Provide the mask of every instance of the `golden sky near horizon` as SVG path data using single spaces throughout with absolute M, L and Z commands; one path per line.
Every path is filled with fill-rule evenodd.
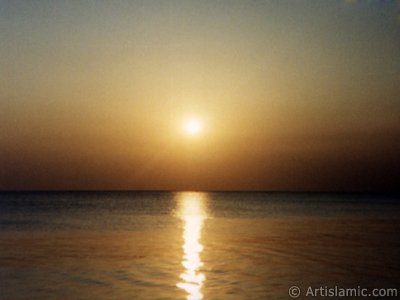
M 397 2 L 363 1 L 95 1 L 82 2 L 55 1 L 0 1 L 0 166 L 0 189 L 109 189 L 238 190 L 394 190 L 399 177 L 400 158 L 400 6 Z M 198 134 L 192 135 L 185 130 L 185 122 L 193 117 L 203 125 Z

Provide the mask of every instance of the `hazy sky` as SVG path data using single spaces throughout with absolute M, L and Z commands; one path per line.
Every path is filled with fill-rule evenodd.
M 220 190 L 289 190 L 382 191 L 399 190 L 400 172 L 400 1 L 142 1 L 0 1 L 0 189 L 125 189 Z M 183 130 L 184 121 L 192 117 L 202 120 L 204 128 L 200 134 L 192 137 Z

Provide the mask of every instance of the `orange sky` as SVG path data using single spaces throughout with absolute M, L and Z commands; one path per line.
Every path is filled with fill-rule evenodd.
M 369 1 L 278 1 L 123 1 L 83 3 L 59 1 L 0 1 L 0 120 L 0 190 L 45 189 L 267 190 L 380 191 L 398 190 L 397 183 L 400 177 L 400 8 L 396 2 L 384 3 Z M 199 118 L 205 127 L 199 136 L 191 136 L 184 132 L 184 121 L 193 116 Z

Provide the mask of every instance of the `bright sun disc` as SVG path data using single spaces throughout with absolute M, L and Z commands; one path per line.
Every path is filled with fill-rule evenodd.
M 202 129 L 203 127 L 202 123 L 199 120 L 195 119 L 189 119 L 185 124 L 184 128 L 186 132 L 192 135 L 198 134 Z

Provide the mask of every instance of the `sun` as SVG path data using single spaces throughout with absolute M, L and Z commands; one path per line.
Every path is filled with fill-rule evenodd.
M 203 129 L 203 125 L 201 121 L 197 119 L 193 118 L 191 118 L 185 122 L 184 127 L 185 132 L 189 134 L 190 135 L 195 135 L 199 134 L 202 130 Z

